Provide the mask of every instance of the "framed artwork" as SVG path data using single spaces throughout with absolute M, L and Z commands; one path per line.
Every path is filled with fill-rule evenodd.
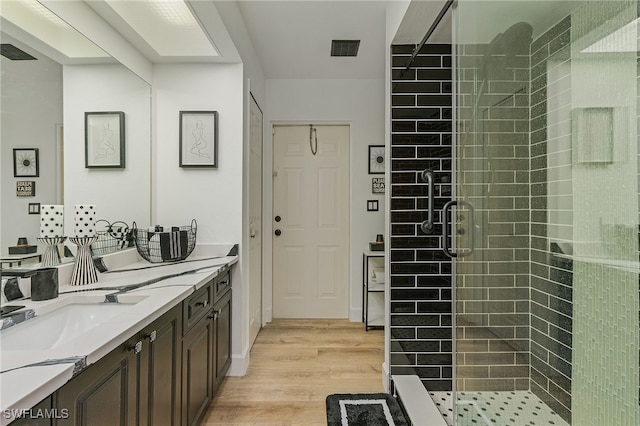
M 368 147 L 369 151 L 369 163 L 368 174 L 384 174 L 385 170 L 385 149 L 384 145 L 371 145 Z
M 36 181 L 16 181 L 16 195 L 19 197 L 35 197 L 36 193 Z
M 39 177 L 39 148 L 13 148 L 13 157 L 14 177 Z
M 180 111 L 179 142 L 179 166 L 185 168 L 218 168 L 217 153 L 218 117 L 218 111 Z
M 125 117 L 124 112 L 85 112 L 85 168 L 125 168 Z

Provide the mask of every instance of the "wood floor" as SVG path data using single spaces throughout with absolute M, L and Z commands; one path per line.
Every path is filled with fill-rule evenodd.
M 325 397 L 334 393 L 370 393 L 383 391 L 381 367 L 384 360 L 384 332 L 380 330 L 364 331 L 364 325 L 343 320 L 273 320 L 262 329 L 252 349 L 249 369 L 245 377 L 226 377 L 201 425 L 326 425 Z

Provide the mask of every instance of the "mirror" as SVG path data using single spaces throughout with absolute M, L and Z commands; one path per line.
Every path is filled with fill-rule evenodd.
M 1 69 L 2 107 L 0 149 L 1 168 L 0 233 L 1 252 L 4 257 L 10 246 L 16 246 L 19 237 L 26 237 L 29 245 L 37 245 L 40 234 L 39 206 L 49 204 L 64 204 L 64 236 L 74 236 L 74 206 L 78 204 L 94 204 L 97 218 L 115 222 L 146 224 L 150 223 L 151 92 L 150 85 L 34 0 L 6 2 L 2 8 L 0 40 L 2 44 Z M 85 116 L 86 112 L 115 112 L 125 117 L 120 130 L 124 136 L 123 163 L 106 161 L 111 167 L 85 167 Z M 14 152 L 19 166 L 14 176 Z M 88 142 L 100 145 L 100 140 L 90 137 Z M 39 16 L 24 17 L 35 10 Z M 40 244 L 38 253 L 45 248 Z

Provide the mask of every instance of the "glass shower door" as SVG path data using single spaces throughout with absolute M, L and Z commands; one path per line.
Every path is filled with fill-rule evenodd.
M 459 0 L 455 9 L 456 147 L 455 198 L 447 214 L 453 224 L 447 240 L 455 260 L 456 310 L 456 417 L 459 424 L 519 424 L 640 425 L 638 410 L 639 390 L 638 182 L 637 1 L 568 2 L 510 1 L 491 2 Z

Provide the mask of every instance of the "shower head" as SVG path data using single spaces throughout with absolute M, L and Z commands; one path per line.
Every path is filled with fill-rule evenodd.
M 502 33 L 500 33 L 492 40 L 487 49 L 483 59 L 482 68 L 482 73 L 486 79 L 489 70 L 495 68 L 497 58 L 504 58 L 504 61 L 499 61 L 498 65 L 504 64 L 504 67 L 514 64 L 514 60 L 517 55 L 524 55 L 528 54 L 529 47 L 532 42 L 533 27 L 527 22 L 518 22 L 510 27 Z

